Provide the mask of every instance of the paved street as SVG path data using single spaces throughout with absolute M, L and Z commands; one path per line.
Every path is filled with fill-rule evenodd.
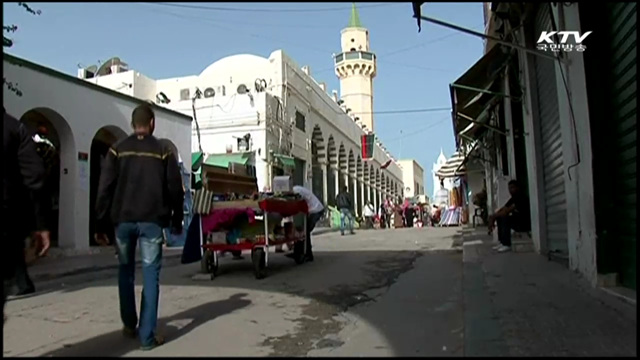
M 490 240 L 479 231 L 461 236 L 460 229 L 429 228 L 373 231 L 361 231 L 353 236 L 325 233 L 314 238 L 315 262 L 299 265 L 278 253 L 270 257 L 270 276 L 262 281 L 254 280 L 250 259 L 235 261 L 227 257 L 222 259 L 220 275 L 213 281 L 199 274 L 199 264 L 179 265 L 175 257 L 166 259 L 163 271 L 160 307 L 160 330 L 169 342 L 155 350 L 143 353 L 138 350 L 139 342 L 121 338 L 115 271 L 110 269 L 38 283 L 39 293 L 34 297 L 10 301 L 6 308 L 9 318 L 4 329 L 4 356 L 413 356 L 617 356 L 636 355 L 636 331 L 635 308 L 609 301 L 589 289 L 571 271 L 536 254 L 492 254 Z M 464 255 L 458 250 L 464 242 Z
M 314 240 L 315 262 L 298 266 L 290 259 L 278 254 L 270 257 L 270 277 L 260 281 L 254 279 L 249 258 L 239 262 L 224 257 L 219 277 L 213 281 L 198 275 L 199 264 L 172 266 L 168 263 L 163 270 L 160 311 L 162 332 L 168 339 L 167 344 L 151 352 L 140 353 L 137 342 L 121 338 L 116 285 L 113 270 L 66 278 L 39 285 L 43 294 L 10 302 L 7 306 L 8 321 L 4 330 L 4 356 L 86 356 L 97 354 L 112 356 L 260 356 L 269 355 L 292 356 L 376 356 L 458 356 L 462 354 L 463 332 L 461 286 L 462 265 L 461 254 L 451 249 L 455 229 L 405 229 L 380 231 L 360 231 L 356 235 L 342 237 L 335 232 L 318 235 Z

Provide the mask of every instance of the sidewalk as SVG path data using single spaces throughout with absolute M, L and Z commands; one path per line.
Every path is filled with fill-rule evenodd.
M 54 254 L 38 260 L 33 265 L 28 268 L 29 274 L 33 281 L 45 281 L 60 278 L 66 276 L 76 275 L 117 268 L 118 264 L 114 248 L 103 248 L 99 251 L 92 251 L 90 253 L 71 255 L 64 255 Z M 163 251 L 163 260 L 172 262 L 181 258 L 182 252 L 182 248 L 165 248 Z M 139 265 L 140 258 L 139 253 L 135 256 Z
M 486 235 L 486 227 L 478 230 L 465 229 L 463 235 L 463 259 L 464 265 L 463 284 L 465 315 L 465 356 L 636 356 L 636 307 L 592 287 L 570 270 L 535 253 L 493 253 L 491 249 L 491 238 Z

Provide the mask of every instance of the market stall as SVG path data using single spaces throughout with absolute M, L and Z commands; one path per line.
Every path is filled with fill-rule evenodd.
M 212 279 L 217 276 L 220 255 L 231 251 L 238 260 L 242 252 L 250 251 L 254 274 L 257 279 L 266 278 L 269 259 L 269 248 L 285 244 L 294 251 L 291 257 L 299 264 L 305 262 L 306 246 L 306 217 L 302 227 L 296 228 L 291 220 L 293 216 L 308 213 L 307 203 L 299 196 L 287 191 L 276 194 L 270 193 L 258 193 L 255 178 L 245 174 L 233 173 L 224 168 L 203 166 L 203 188 L 197 191 L 194 198 L 194 216 L 188 231 L 182 259 L 183 264 L 200 261 L 203 272 L 210 274 Z

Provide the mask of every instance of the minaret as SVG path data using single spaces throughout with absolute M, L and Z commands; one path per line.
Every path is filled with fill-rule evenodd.
M 369 31 L 362 26 L 355 3 L 353 3 L 350 20 L 347 27 L 341 31 L 341 42 L 342 52 L 334 56 L 336 74 L 340 80 L 341 98 L 344 102 L 345 107 L 351 109 L 351 113 L 358 117 L 368 130 L 374 131 L 373 108 L 373 79 L 376 75 L 376 58 L 374 53 L 370 52 Z

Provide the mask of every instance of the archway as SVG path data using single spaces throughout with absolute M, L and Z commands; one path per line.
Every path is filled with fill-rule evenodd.
M 96 222 L 95 205 L 100 176 L 103 164 L 110 147 L 120 140 L 127 136 L 126 132 L 118 127 L 109 125 L 101 128 L 97 131 L 91 143 L 89 158 L 89 178 L 90 182 L 89 213 L 89 242 L 90 246 L 97 246 L 94 237 L 96 229 Z M 109 232 L 108 236 L 111 241 L 115 240 L 114 234 Z
M 325 166 L 326 162 L 326 153 L 323 135 L 321 129 L 318 125 L 315 125 L 313 130 L 311 146 L 312 154 L 312 190 L 318 199 L 321 199 L 326 204 L 328 199 L 324 199 L 324 184 L 322 166 Z
M 344 144 L 341 143 L 339 148 L 338 155 L 338 164 L 339 168 L 338 181 L 338 191 L 341 192 L 344 187 L 348 185 L 344 174 L 347 174 L 348 167 L 347 156 L 346 150 Z
M 338 181 L 333 170 L 338 168 L 338 157 L 336 145 L 333 136 L 329 136 L 327 147 L 327 198 L 328 196 L 327 203 L 330 205 L 335 205 L 335 198 L 338 194 L 335 192 L 336 186 L 336 181 Z
M 47 171 L 47 178 L 45 182 L 45 190 L 50 200 L 49 216 L 46 221 L 51 233 L 51 244 L 55 247 L 61 246 L 72 247 L 74 243 L 75 219 L 74 215 L 75 199 L 75 158 L 76 147 L 72 131 L 67 121 L 57 111 L 47 108 L 34 108 L 24 113 L 20 119 L 32 135 L 39 135 L 33 139 L 38 142 L 39 152 L 43 158 Z

